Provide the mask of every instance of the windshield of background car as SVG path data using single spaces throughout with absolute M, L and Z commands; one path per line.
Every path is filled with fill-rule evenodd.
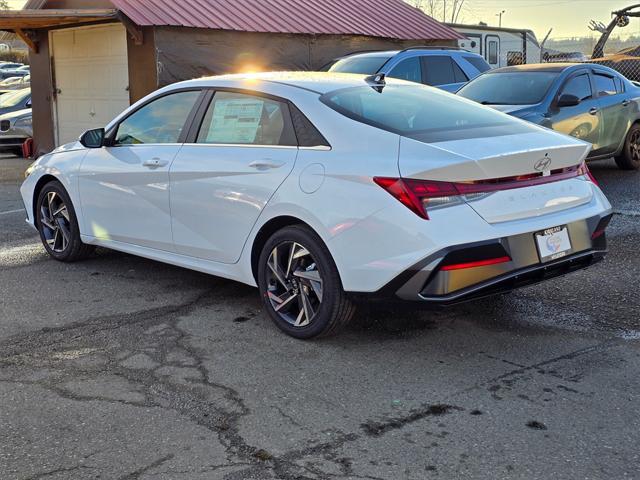
M 427 143 L 473 138 L 497 136 L 531 132 L 536 128 L 492 109 L 468 101 L 434 88 L 420 85 L 387 85 L 379 93 L 379 89 L 370 86 L 354 87 L 330 92 L 320 97 L 321 101 L 336 111 L 352 119 L 384 130 Z
M 0 97 L 0 108 L 7 108 L 14 107 L 20 104 L 31 94 L 29 88 L 24 90 L 19 90 L 15 92 L 8 93 Z
M 542 101 L 554 80 L 558 77 L 559 72 L 507 72 L 503 73 L 491 73 L 480 76 L 460 89 L 456 94 L 486 105 L 529 105 L 536 104 Z
M 356 56 L 338 60 L 328 71 L 333 72 L 363 74 L 372 74 L 377 73 L 382 66 L 392 57 L 388 56 Z

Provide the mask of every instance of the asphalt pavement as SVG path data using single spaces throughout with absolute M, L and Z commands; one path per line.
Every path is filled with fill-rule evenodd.
M 262 311 L 256 291 L 241 284 L 103 249 L 87 262 L 59 264 L 46 256 L 35 232 L 26 225 L 17 187 L 28 162 L 4 155 L 0 159 L 0 479 L 172 479 L 600 479 L 640 479 L 640 173 L 620 172 L 610 160 L 591 165 L 616 212 L 608 232 L 610 253 L 604 261 L 584 271 L 504 295 L 437 312 L 410 308 L 363 308 L 350 328 L 340 336 L 315 342 L 299 342 L 280 333 Z

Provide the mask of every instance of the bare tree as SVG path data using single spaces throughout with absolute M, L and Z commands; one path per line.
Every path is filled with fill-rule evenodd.
M 408 3 L 423 11 L 428 15 L 434 18 L 440 19 L 444 22 L 457 23 L 466 0 L 404 0 Z
M 10 8 L 9 4 L 8 4 L 7 0 L 0 0 L 0 9 L 9 10 Z

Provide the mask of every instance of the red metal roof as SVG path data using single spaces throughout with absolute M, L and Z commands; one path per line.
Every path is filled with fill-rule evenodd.
M 110 0 L 113 4 L 139 26 L 180 26 L 254 32 L 316 34 L 351 34 L 408 40 L 448 40 L 465 38 L 453 29 L 442 24 L 401 0 Z

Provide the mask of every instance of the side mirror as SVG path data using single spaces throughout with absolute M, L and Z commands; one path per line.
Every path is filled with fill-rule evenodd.
M 100 148 L 104 146 L 105 134 L 105 130 L 106 129 L 102 128 L 95 129 L 89 130 L 82 134 L 79 140 L 82 145 L 87 148 Z
M 559 98 L 557 104 L 559 108 L 566 107 L 575 106 L 579 105 L 581 101 L 580 100 L 577 96 L 569 94 L 562 94 Z

